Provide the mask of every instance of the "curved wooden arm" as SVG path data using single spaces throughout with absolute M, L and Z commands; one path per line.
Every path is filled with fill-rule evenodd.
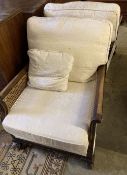
M 22 69 L 9 83 L 0 93 L 0 110 L 1 118 L 3 119 L 7 114 L 10 109 L 13 105 L 24 89 L 26 87 L 27 83 L 27 69 L 26 67 Z
M 95 103 L 94 116 L 93 120 L 94 120 L 98 123 L 100 123 L 102 121 L 103 105 L 103 98 L 104 84 L 106 69 L 106 65 L 102 65 L 104 66 L 99 66 L 98 70 L 97 71 L 97 81 L 96 92 Z

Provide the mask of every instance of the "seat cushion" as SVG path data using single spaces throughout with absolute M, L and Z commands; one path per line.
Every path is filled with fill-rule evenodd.
M 15 136 L 15 137 L 27 140 L 44 145 L 55 148 L 75 153 L 86 156 L 88 145 L 88 129 L 90 125 L 91 119 L 93 116 L 94 103 L 96 87 L 96 80 L 86 83 L 81 83 L 69 82 L 69 86 L 67 92 L 58 92 L 48 91 L 31 88 L 27 86 L 16 102 L 9 113 L 4 120 L 2 124 L 5 130 Z
M 69 77 L 69 81 L 82 82 L 86 82 L 96 71 L 99 65 L 107 64 L 108 58 L 109 50 L 111 42 L 112 30 L 112 25 L 109 21 L 105 22 L 95 20 L 91 19 L 80 18 L 56 17 L 32 17 L 28 19 L 27 26 L 27 33 L 28 39 L 29 49 L 40 49 L 53 51 L 66 52 L 74 57 L 74 63 L 71 71 Z
M 71 2 L 59 4 L 55 3 L 50 3 L 46 4 L 45 9 L 44 7 L 44 12 L 45 16 L 49 17 L 61 16 L 82 17 L 81 18 L 87 17 L 85 18 L 90 18 L 102 20 L 108 20 L 112 22 L 113 26 L 113 30 L 112 41 L 114 41 L 116 40 L 117 32 L 119 24 L 120 16 L 120 8 L 118 4 L 112 3 L 95 2 L 83 1 L 85 2 L 78 1 L 76 2 Z
M 64 53 L 53 51 L 48 51 L 42 50 L 32 49 L 28 51 L 29 59 L 30 59 L 29 66 L 28 76 L 29 78 L 28 85 L 35 88 L 47 90 L 62 91 L 66 91 L 68 86 L 68 80 L 69 74 L 72 68 L 74 57 L 66 53 Z

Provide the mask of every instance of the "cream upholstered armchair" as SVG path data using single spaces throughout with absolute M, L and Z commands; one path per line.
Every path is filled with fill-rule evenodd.
M 27 23 L 27 32 L 29 49 L 28 53 L 30 61 L 29 68 L 24 68 L 8 85 L 1 93 L 0 108 L 0 112 L 3 120 L 2 124 L 5 130 L 13 136 L 14 141 L 18 142 L 21 146 L 28 141 L 34 143 L 60 150 L 67 151 L 84 157 L 89 167 L 92 167 L 94 155 L 96 135 L 96 124 L 102 122 L 103 90 L 106 67 L 109 57 L 112 56 L 114 50 L 111 44 L 112 39 L 113 27 L 112 23 L 108 21 L 101 21 L 94 19 L 67 17 L 30 17 Z

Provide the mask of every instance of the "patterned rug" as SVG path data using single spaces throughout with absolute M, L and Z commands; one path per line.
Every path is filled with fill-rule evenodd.
M 28 147 L 22 150 L 19 150 L 16 144 L 12 143 L 12 141 L 11 136 L 4 131 L 2 130 L 0 133 L 0 175 L 62 175 L 64 171 L 64 168 L 68 158 L 68 155 L 61 152 L 54 151 L 50 149 L 39 147 L 40 146 L 34 147 Z

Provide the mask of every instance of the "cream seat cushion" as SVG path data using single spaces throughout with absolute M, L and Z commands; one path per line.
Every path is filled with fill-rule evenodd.
M 70 55 L 66 53 L 64 53 L 53 51 L 48 51 L 42 50 L 32 49 L 28 51 L 29 59 L 29 64 L 28 79 L 29 77 L 28 85 L 31 87 L 47 90 L 62 91 L 63 91 L 67 90 L 68 84 L 68 80 L 69 74 L 72 68 L 74 58 Z
M 84 82 L 88 81 L 88 80 L 96 71 L 99 65 L 107 64 L 108 58 L 109 50 L 111 42 L 112 30 L 112 24 L 108 21 L 104 22 L 91 19 L 80 18 L 56 17 L 32 17 L 28 19 L 27 26 L 27 35 L 28 39 L 29 49 L 34 49 L 56 51 L 68 53 L 74 57 L 74 61 L 72 69 L 69 76 L 69 81 Z
M 90 18 L 102 20 L 109 20 L 113 25 L 113 30 L 112 41 L 115 41 L 117 36 L 117 32 L 119 24 L 120 16 L 120 8 L 118 4 L 112 3 L 95 2 L 85 1 L 84 2 L 78 1 L 74 1 L 76 2 L 71 2 L 59 4 L 55 3 L 48 3 L 44 8 L 44 12 L 45 16 L 49 17 L 62 16 L 80 17 L 82 18 L 87 17 L 85 18 Z
M 93 113 L 95 95 L 96 87 L 96 80 L 86 83 L 81 83 L 69 82 L 69 86 L 67 92 L 62 92 L 48 91 L 31 88 L 27 86 L 16 102 L 9 113 L 4 120 L 2 124 L 5 130 L 15 136 L 15 137 L 35 142 L 40 144 L 59 149 L 75 153 L 82 155 L 86 155 L 88 146 L 88 128 L 90 124 Z

